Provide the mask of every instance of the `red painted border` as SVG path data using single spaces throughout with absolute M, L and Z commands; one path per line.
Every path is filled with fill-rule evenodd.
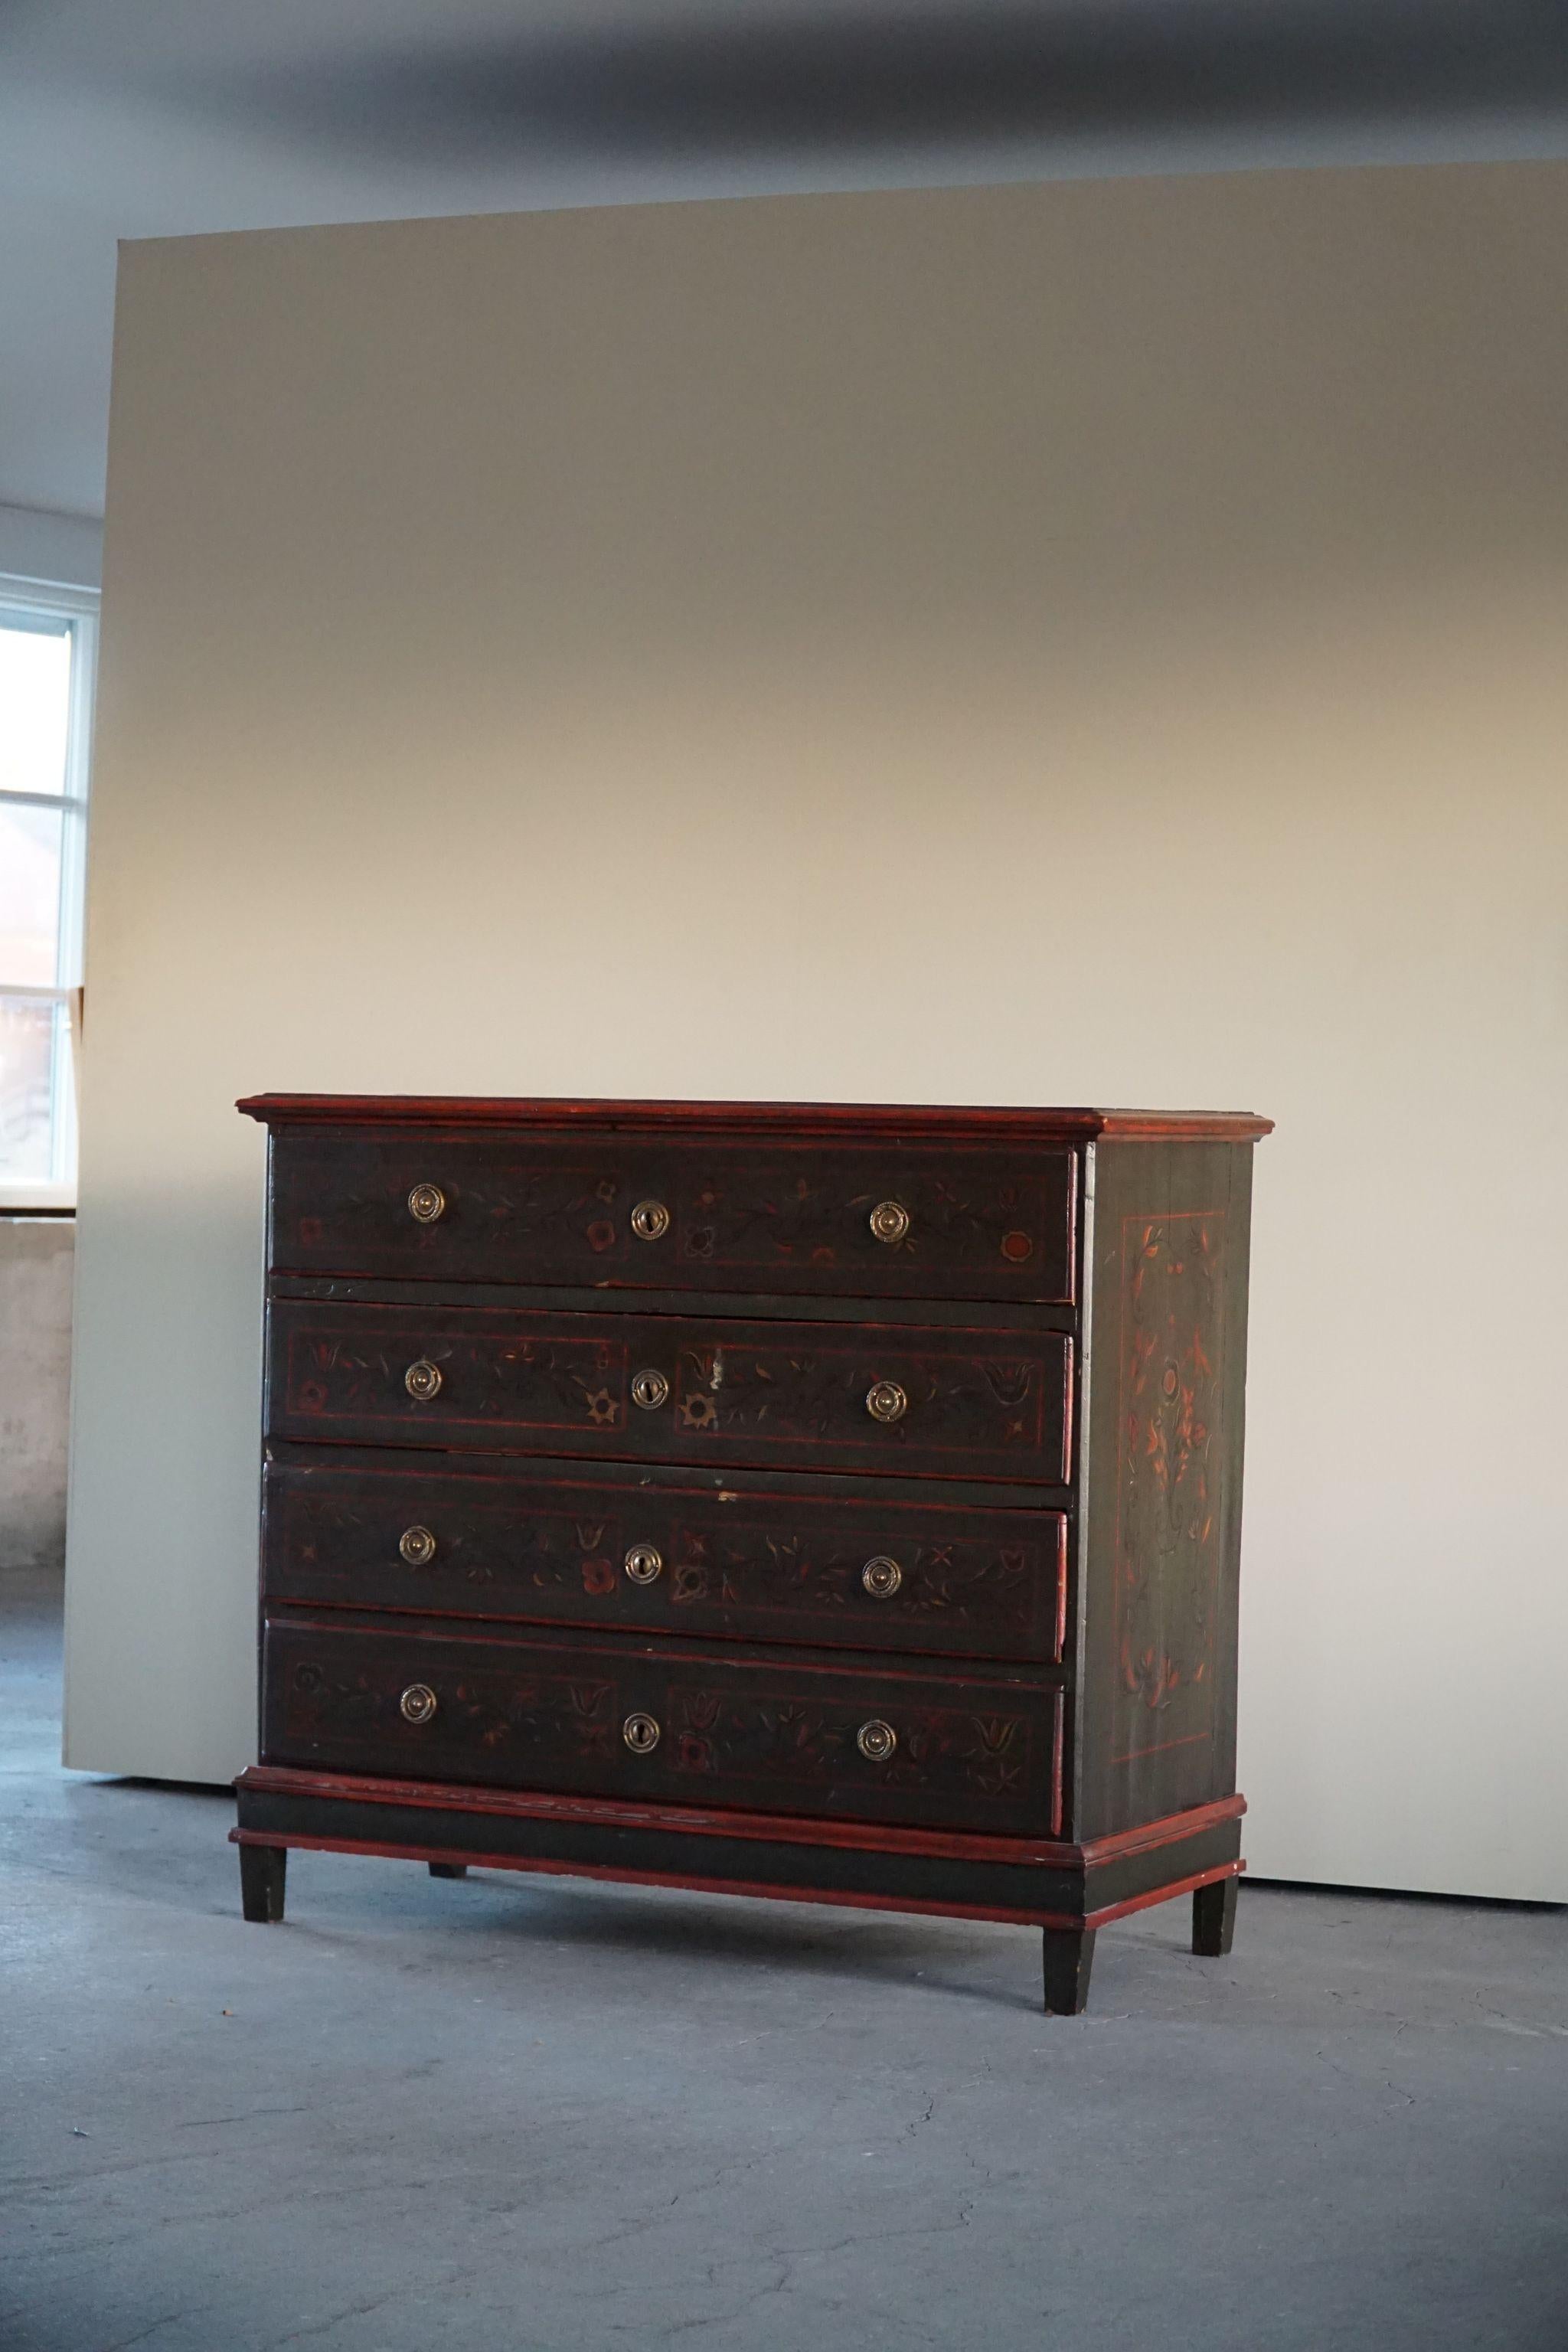
M 763 1843 L 832 1846 L 854 1850 L 1048 1867 L 1089 1868 L 1194 1836 L 1246 1813 L 1246 1801 L 1239 1794 L 1085 1843 L 923 1830 L 865 1822 L 558 1795 L 315 1772 L 289 1767 L 251 1766 L 234 1783 L 238 1790 L 494 1815 L 752 1839 Z M 276 1835 L 246 1832 L 243 1836 L 263 1843 L 291 1843 Z
M 460 1864 L 474 1867 L 765 1899 L 987 1921 L 1068 1930 L 1095 1929 L 1131 1914 L 1243 1872 L 1245 1864 L 1230 1863 L 1100 1910 L 1080 1915 L 1030 1908 L 1003 1908 L 870 1893 L 778 1886 L 733 1879 L 715 1879 L 552 1859 L 486 1854 L 434 1845 L 416 1847 L 289 1833 L 284 1835 L 236 1829 L 229 1832 L 230 1843 L 356 1854 L 369 1857 Z
M 1272 1131 L 1273 1121 L 1247 1113 L 993 1107 L 924 1108 L 893 1105 L 488 1097 L 420 1097 L 264 1093 L 237 1100 L 238 1111 L 270 1124 L 355 1124 L 521 1126 L 565 1129 L 621 1128 L 647 1131 L 716 1129 L 740 1133 L 830 1134 L 851 1129 L 854 1139 L 894 1134 L 913 1139 L 1031 1140 L 1068 1143 L 1100 1138 L 1131 1140 L 1199 1139 L 1220 1141 L 1253 1140 Z

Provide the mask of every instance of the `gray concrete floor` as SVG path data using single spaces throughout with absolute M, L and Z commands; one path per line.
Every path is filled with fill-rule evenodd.
M 1235 1958 L 1201 1964 L 1184 1953 L 1185 1906 L 1159 1908 L 1101 1935 L 1090 2015 L 1049 2022 L 1037 2011 L 1037 1941 L 1028 1932 L 482 1874 L 451 1885 L 410 1864 L 295 1854 L 286 1925 L 242 1924 L 225 1795 L 63 1774 L 58 1758 L 58 1590 L 45 1580 L 0 1578 L 5 1979 L 0 2119 L 0 2344 L 6 2352 L 568 2352 L 680 2345 L 709 2352 L 1140 2346 L 1156 2352 L 1568 2347 L 1568 1914 L 1244 1887 Z

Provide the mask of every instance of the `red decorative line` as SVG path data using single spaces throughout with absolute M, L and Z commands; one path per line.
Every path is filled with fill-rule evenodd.
M 1129 1750 L 1111 1759 L 1111 1764 L 1121 1764 L 1138 1760 L 1144 1757 L 1171 1751 L 1186 1745 L 1207 1742 L 1211 1736 L 1207 1729 L 1202 1732 L 1187 1735 L 1179 1739 Z
M 237 1791 L 441 1810 L 446 1811 L 749 1839 L 764 1843 L 795 1843 L 1030 1866 L 1086 1868 L 1202 1834 L 1246 1813 L 1246 1800 L 1239 1794 L 1082 1843 L 933 1831 L 855 1821 L 681 1806 L 315 1772 L 290 1767 L 260 1765 L 247 1768 L 235 1783 Z M 245 1832 L 266 1843 L 288 1842 L 269 1832 Z
M 1064 1513 L 1058 1519 L 1057 1605 L 1055 1662 L 1059 1664 L 1064 1662 L 1068 1632 L 1068 1572 L 1067 1520 Z

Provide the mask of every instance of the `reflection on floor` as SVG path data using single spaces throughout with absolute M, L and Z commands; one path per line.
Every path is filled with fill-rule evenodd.
M 63 1774 L 58 1758 L 58 1587 L 0 1576 L 0 1832 L 5 1865 L 0 2344 L 14 2352 L 585 2352 L 671 2345 L 710 2352 L 1087 2347 L 1214 2352 L 1562 2352 L 1568 2340 L 1568 1914 L 1244 1887 L 1234 1958 L 1204 1964 L 1184 1956 L 1185 1904 L 1152 1910 L 1101 1936 L 1089 2016 L 1049 2022 L 1037 2011 L 1037 1944 L 1029 1932 L 486 1874 L 439 1884 L 416 1865 L 295 1854 L 284 1927 L 242 1925 L 226 1796 Z

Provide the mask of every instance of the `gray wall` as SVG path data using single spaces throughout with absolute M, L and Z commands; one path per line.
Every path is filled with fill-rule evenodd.
M 1252 1106 L 1279 1121 L 1258 1152 L 1240 1753 L 1253 1868 L 1270 1874 L 1564 1900 L 1561 1660 L 1568 1651 L 1558 1401 L 1568 1256 L 1557 1242 L 1568 1134 L 1566 503 L 1568 167 L 1254 174 L 619 209 L 194 238 L 125 247 L 121 282 L 90 901 L 68 1631 L 68 1756 L 79 1768 L 218 1781 L 252 1757 L 264 1138 L 232 1103 L 258 1088 Z
M 72 1280 L 75 1230 L 73 1220 L 0 1216 L 0 1569 L 54 1567 L 64 1563 Z
M 37 582 L 97 588 L 100 583 L 102 530 L 100 522 L 87 518 L 0 504 L 0 575 Z

